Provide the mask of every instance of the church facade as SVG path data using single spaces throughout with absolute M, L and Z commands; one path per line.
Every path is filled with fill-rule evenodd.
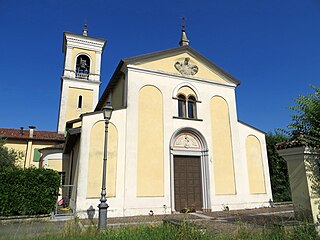
M 191 47 L 183 29 L 179 47 L 121 60 L 102 96 L 98 100 L 101 56 L 106 41 L 88 36 L 85 28 L 82 35 L 68 33 L 64 33 L 64 43 L 65 63 L 62 84 L 58 130 L 67 134 L 63 150 L 63 170 L 65 174 L 65 184 L 74 186 L 71 191 L 65 192 L 63 196 L 80 217 L 86 217 L 86 210 L 91 206 L 97 209 L 101 191 L 105 120 L 101 109 L 109 102 L 114 109 L 109 124 L 107 151 L 107 190 L 108 216 L 112 217 L 168 213 L 186 211 L 218 211 L 226 208 L 233 209 L 251 208 L 267 206 L 272 199 L 265 139 L 264 133 L 238 120 L 237 113 L 235 91 L 240 82 Z

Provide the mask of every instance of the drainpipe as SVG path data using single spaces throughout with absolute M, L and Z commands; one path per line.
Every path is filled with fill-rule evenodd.
M 27 141 L 27 145 L 26 158 L 27 166 L 25 167 L 30 167 L 31 163 L 32 149 L 33 139 L 35 126 L 29 126 L 29 137 Z
M 23 167 L 25 170 L 27 162 L 27 158 L 28 144 L 28 140 L 26 141 L 27 145 L 24 153 L 25 157 L 24 155 L 24 162 Z M 20 127 L 20 131 L 19 135 L 22 136 L 24 135 L 24 127 Z

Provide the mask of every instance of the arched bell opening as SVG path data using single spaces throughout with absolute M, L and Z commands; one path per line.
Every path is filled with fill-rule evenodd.
M 90 58 L 87 56 L 83 54 L 82 54 L 78 56 L 76 62 L 76 78 L 84 79 L 88 79 L 89 78 L 90 70 Z

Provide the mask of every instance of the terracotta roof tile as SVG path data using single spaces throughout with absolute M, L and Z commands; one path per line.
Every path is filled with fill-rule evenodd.
M 310 136 L 306 135 L 301 131 L 293 131 L 292 136 L 291 138 L 284 141 L 276 144 L 276 149 L 279 150 L 298 147 L 304 146 L 306 147 L 308 146 L 315 147 L 319 148 L 320 147 L 317 143 L 317 138 Z
M 307 146 L 306 142 L 303 141 L 303 140 L 296 138 L 294 139 L 292 139 L 286 140 L 282 142 L 276 144 L 276 149 L 279 150 L 298 147 L 304 146 Z
M 25 130 L 10 128 L 0 128 L 0 137 L 8 139 L 30 139 L 29 134 L 30 134 L 30 130 Z M 64 135 L 65 134 L 59 134 L 56 132 L 50 131 L 46 131 L 38 130 L 34 129 L 33 138 L 34 139 L 36 140 L 53 141 L 63 142 L 65 140 Z

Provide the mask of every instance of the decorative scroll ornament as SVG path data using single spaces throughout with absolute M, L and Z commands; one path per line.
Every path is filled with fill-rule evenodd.
M 178 136 L 174 144 L 174 147 L 181 148 L 196 148 L 196 149 L 200 148 L 200 145 L 196 138 L 194 136 L 185 134 L 181 134 L 183 135 Z
M 190 59 L 188 56 L 184 61 L 177 62 L 175 63 L 175 67 L 181 74 L 190 75 L 194 75 L 199 71 L 198 66 L 197 66 L 193 64 L 189 63 Z

